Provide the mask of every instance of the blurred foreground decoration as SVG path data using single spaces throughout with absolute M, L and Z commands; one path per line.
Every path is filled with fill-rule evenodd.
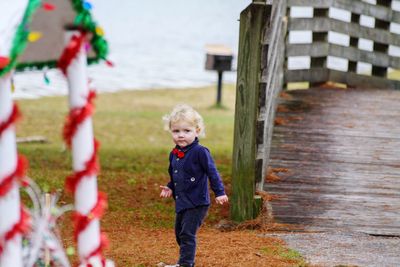
M 19 116 L 18 107 L 12 102 L 12 75 L 14 70 L 60 68 L 68 79 L 70 98 L 70 109 L 65 128 L 70 132 L 66 141 L 72 150 L 74 174 L 67 178 L 67 184 L 74 184 L 73 191 L 76 210 L 74 214 L 75 230 L 80 266 L 114 266 L 113 262 L 105 259 L 102 255 L 102 251 L 107 242 L 100 230 L 100 219 L 106 206 L 106 195 L 97 191 L 97 174 L 99 169 L 97 155 L 98 142 L 93 138 L 93 129 L 91 116 L 94 110 L 93 101 L 95 94 L 90 88 L 86 71 L 88 63 L 95 63 L 102 59 L 106 61 L 107 65 L 113 65 L 106 58 L 109 46 L 103 37 L 103 31 L 92 19 L 90 12 L 92 6 L 89 1 L 75 0 L 52 0 L 44 2 L 37 0 L 17 0 L 10 3 L 0 2 L 0 8 L 5 16 L 0 22 L 0 196 L 0 213 L 9 215 L 0 217 L 0 266 L 33 266 L 41 256 L 41 248 L 51 246 L 47 241 L 43 244 L 44 235 L 56 240 L 51 232 L 53 221 L 47 210 L 42 211 L 39 199 L 34 201 L 40 210 L 34 209 L 32 216 L 33 221 L 28 246 L 30 252 L 26 261 L 23 260 L 22 235 L 28 229 L 29 215 L 21 208 L 18 184 L 24 179 L 26 166 L 22 157 L 17 155 L 15 129 L 15 122 Z M 51 266 L 70 266 L 58 242 L 53 242 L 53 250 L 47 250 L 46 259 L 58 257 L 60 264 Z M 36 193 L 32 191 L 35 196 L 40 190 L 36 188 Z
M 59 194 L 46 194 L 42 192 L 38 186 L 33 180 L 29 180 L 29 184 L 25 190 L 29 196 L 32 202 L 31 215 L 31 231 L 23 238 L 23 248 L 24 266 L 50 266 L 69 267 L 70 265 L 62 244 L 60 234 L 56 222 L 64 213 L 73 210 L 73 205 L 70 204 L 59 207 L 57 203 L 59 199 Z

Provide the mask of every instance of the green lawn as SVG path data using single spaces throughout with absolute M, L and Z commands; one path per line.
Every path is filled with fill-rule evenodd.
M 134 187 L 149 180 L 165 183 L 168 179 L 166 170 L 168 163 L 168 154 L 173 145 L 170 135 L 165 129 L 161 117 L 171 111 L 172 107 L 178 103 L 187 103 L 193 106 L 203 115 L 206 126 L 206 137 L 202 139 L 201 143 L 210 148 L 225 181 L 229 181 L 233 138 L 234 106 L 235 90 L 233 85 L 225 85 L 223 91 L 223 98 L 224 108 L 214 108 L 215 94 L 215 87 L 198 88 L 194 89 L 166 90 L 128 91 L 99 94 L 96 100 L 96 111 L 94 117 L 94 127 L 95 135 L 101 144 L 100 150 L 101 170 L 98 185 L 110 195 L 110 210 L 126 209 L 130 208 L 123 204 L 125 198 L 114 184 L 119 184 Z M 68 97 L 46 97 L 35 100 L 24 100 L 18 101 L 23 114 L 23 118 L 17 125 L 17 137 L 24 137 L 38 135 L 46 137 L 50 142 L 45 144 L 33 144 L 23 143 L 18 145 L 19 151 L 29 158 L 30 166 L 28 174 L 46 191 L 53 191 L 59 189 L 63 189 L 65 177 L 71 173 L 71 152 L 66 149 L 61 137 L 62 128 L 68 108 Z M 160 210 L 160 207 L 152 206 L 146 209 L 146 214 L 151 210 Z M 157 223 L 164 224 L 156 219 Z
M 195 88 L 197 89 L 130 91 L 100 94 L 96 100 L 96 111 L 94 117 L 94 129 L 96 138 L 101 142 L 100 152 L 101 171 L 98 177 L 99 189 L 108 193 L 109 207 L 102 221 L 102 229 L 107 232 L 111 242 L 112 249 L 106 252 L 106 256 L 114 260 L 118 266 L 154 266 L 160 259 L 173 262 L 177 253 L 173 235 L 174 211 L 173 199 L 159 199 L 159 185 L 165 185 L 169 179 L 167 172 L 169 152 L 174 146 L 169 133 L 163 129 L 162 116 L 170 112 L 173 106 L 179 103 L 187 103 L 193 106 L 203 115 L 206 126 L 206 137 L 201 140 L 202 144 L 210 148 L 229 194 L 230 188 L 235 96 L 235 89 L 233 85 L 225 85 L 223 92 L 223 108 L 215 108 L 216 87 Z M 24 100 L 18 101 L 24 116 L 17 126 L 17 137 L 23 137 L 40 135 L 46 137 L 50 142 L 45 144 L 31 143 L 18 143 L 18 150 L 27 157 L 30 163 L 28 175 L 36 181 L 43 190 L 52 192 L 57 190 L 61 192 L 61 201 L 65 203 L 73 203 L 72 196 L 63 192 L 65 177 L 71 174 L 71 152 L 66 149 L 61 137 L 62 128 L 67 111 L 67 97 L 46 97 L 36 100 Z M 232 244 L 223 250 L 207 246 L 203 243 L 199 257 L 200 266 L 208 266 L 224 257 L 225 263 L 234 262 L 239 263 L 238 259 L 226 256 L 228 252 L 235 253 L 243 253 L 241 246 L 236 246 L 237 242 L 247 242 L 246 247 L 252 246 L 244 259 L 240 261 L 241 266 L 255 266 L 259 263 L 265 266 L 303 266 L 304 260 L 298 255 L 287 254 L 292 250 L 282 250 L 282 242 L 276 239 L 259 237 L 256 231 L 235 231 L 217 236 L 212 226 L 223 218 L 229 218 L 229 207 L 212 205 L 201 235 L 205 240 L 219 238 L 221 243 Z M 70 217 L 65 215 L 60 224 L 63 234 L 64 245 L 68 246 L 73 244 Z M 203 257 L 212 253 L 212 257 Z M 241 236 L 246 236 L 244 241 Z

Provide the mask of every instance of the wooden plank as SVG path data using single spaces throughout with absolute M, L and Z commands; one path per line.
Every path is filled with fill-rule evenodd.
M 352 61 L 359 62 L 369 63 L 376 66 L 385 67 L 390 67 L 396 69 L 400 69 L 400 58 L 398 57 L 389 56 L 388 54 L 377 51 L 372 52 L 359 49 L 355 47 L 348 47 L 334 44 L 330 44 L 325 42 L 315 42 L 311 44 L 286 44 L 286 57 L 299 56 L 322 57 L 333 56 L 347 59 Z
M 291 7 L 293 6 L 312 7 L 325 8 L 334 7 L 340 9 L 346 10 L 354 14 L 370 16 L 378 19 L 391 22 L 400 23 L 400 12 L 394 10 L 389 8 L 378 5 L 376 5 L 357 0 L 347 1 L 349 0 L 288 0 L 287 6 Z
M 347 84 L 347 85 L 355 87 L 374 88 L 400 89 L 400 81 L 391 80 L 379 77 L 360 75 L 355 73 L 351 73 L 334 70 L 330 70 L 329 73 L 330 81 Z
M 240 32 L 239 43 L 238 64 L 237 91 L 235 113 L 234 144 L 232 171 L 232 185 L 231 216 L 234 221 L 241 221 L 253 218 L 253 200 L 255 191 L 256 169 L 256 128 L 258 112 L 259 80 L 261 69 L 261 50 L 262 36 L 265 19 L 269 19 L 271 8 L 264 3 L 258 2 L 249 5 L 240 15 Z
M 388 68 L 385 66 L 381 67 L 383 66 L 372 65 L 372 70 L 371 72 L 373 76 L 385 77 L 386 79 L 388 72 Z M 381 29 L 390 32 L 390 28 L 391 22 L 386 20 L 375 19 L 375 23 L 374 27 L 377 29 Z M 373 51 L 376 52 L 388 53 L 389 51 L 389 46 L 388 44 L 384 44 L 380 42 L 374 42 L 373 45 Z M 387 7 L 389 10 L 391 7 L 392 1 L 390 0 L 381 1 L 377 0 L 377 5 Z
M 262 164 L 259 173 L 260 176 L 256 185 L 257 190 L 261 190 L 264 183 L 264 179 L 268 165 L 270 147 L 272 136 L 273 124 L 277 103 L 277 97 L 283 86 L 283 67 L 285 60 L 285 39 L 287 31 L 287 22 L 286 13 L 287 9 L 286 5 L 286 1 L 280 1 L 279 3 L 272 6 L 272 13 L 271 22 L 269 23 L 270 27 L 266 27 L 266 33 L 264 37 L 264 43 L 268 45 L 268 51 L 263 54 L 267 54 L 265 68 L 262 68 L 261 84 L 265 86 L 263 96 L 265 100 L 263 98 L 264 106 L 260 109 L 259 116 L 259 120 L 264 120 L 263 126 L 264 125 L 262 142 L 258 142 L 257 153 L 257 158 L 262 158 Z
M 358 62 L 356 61 L 349 60 L 348 65 L 348 71 L 351 72 L 358 72 Z M 359 39 L 354 37 L 350 37 L 349 40 L 349 46 L 354 49 L 357 49 L 358 51 L 359 43 Z M 351 22 L 356 24 L 360 24 L 361 15 L 359 14 L 351 13 Z M 357 52 L 358 55 L 361 52 Z
M 290 31 L 303 31 L 322 32 L 326 32 L 331 31 L 341 33 L 353 37 L 362 38 L 385 44 L 390 45 L 400 46 L 400 36 L 385 30 L 370 28 L 358 24 L 346 22 L 331 18 L 317 17 L 319 18 L 290 18 L 288 26 Z
M 273 198 L 270 202 L 274 219 L 281 223 L 293 224 L 305 230 L 313 230 L 324 231 L 330 229 L 342 229 L 376 234 L 400 236 L 400 150 L 400 126 L 397 122 L 400 115 L 398 104 L 400 100 L 400 91 L 389 90 L 323 89 L 312 89 L 289 92 L 281 101 L 278 117 L 286 119 L 286 123 L 275 126 L 270 159 L 270 165 L 276 176 L 272 178 L 268 178 L 264 188 Z M 343 127 L 350 122 L 352 127 Z M 297 116 L 302 119 L 289 119 Z
M 292 82 L 308 82 L 312 83 L 323 82 L 329 81 L 329 70 L 324 68 L 315 68 L 313 69 L 291 70 L 285 70 L 285 83 Z
M 384 78 L 364 75 L 353 73 L 344 72 L 336 70 L 320 68 L 313 69 L 293 70 L 285 70 L 285 82 L 311 82 L 313 83 L 330 81 L 339 83 L 343 83 L 353 87 L 377 88 L 400 89 L 400 81 L 386 79 Z

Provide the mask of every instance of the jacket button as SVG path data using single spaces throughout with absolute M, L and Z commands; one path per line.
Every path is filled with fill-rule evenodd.
M 174 173 L 178 173 L 178 170 L 174 170 Z
M 174 183 L 175 187 L 177 184 L 178 183 Z
M 193 183 L 195 180 L 195 178 L 193 177 L 190 179 Z
M 176 196 L 176 199 L 180 198 L 178 197 L 180 196 Z

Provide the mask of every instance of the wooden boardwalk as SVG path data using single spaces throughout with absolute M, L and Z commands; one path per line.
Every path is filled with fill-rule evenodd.
M 271 150 L 270 164 L 272 173 L 268 175 L 264 188 L 273 198 L 270 202 L 275 221 L 282 223 L 293 224 L 307 231 L 322 231 L 334 229 L 357 231 L 378 235 L 400 236 L 400 91 L 387 90 L 337 89 L 317 88 L 319 89 L 299 90 L 282 94 L 276 118 Z

